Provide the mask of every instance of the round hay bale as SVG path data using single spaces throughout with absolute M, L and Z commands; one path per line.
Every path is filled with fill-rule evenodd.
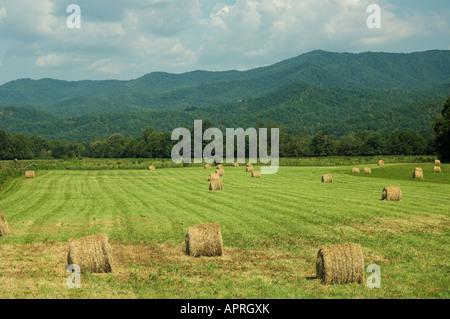
M 248 163 L 247 162 L 246 167 L 253 167 L 253 164 L 252 163 Z
M 214 173 L 213 173 L 209 175 L 208 180 L 209 181 L 216 180 L 220 180 L 220 178 L 218 174 Z
M 367 174 L 371 174 L 372 172 L 370 168 L 365 167 L 364 169 L 364 173 Z
M 9 229 L 7 221 L 5 216 L 2 210 L 0 208 L 0 237 L 5 236 L 9 234 Z
M 79 266 L 82 272 L 87 271 L 95 273 L 107 273 L 112 272 L 112 266 L 113 262 L 112 257 L 112 249 L 108 241 L 108 236 L 104 233 L 102 233 L 82 238 L 76 239 L 70 242 L 67 260 L 68 265 L 75 264 Z
M 402 199 L 402 192 L 400 188 L 401 187 L 384 187 L 382 194 L 382 200 L 389 201 L 401 201 Z
M 219 177 L 219 179 L 215 179 L 210 181 L 209 190 L 212 191 L 223 190 L 223 186 L 222 181 Z
M 361 173 L 360 172 L 359 168 L 354 167 L 353 169 L 352 167 L 352 173 L 357 174 Z
M 441 165 L 441 161 L 437 159 L 435 159 L 435 165 Z
M 185 251 L 186 255 L 194 257 L 206 256 L 207 257 L 213 257 L 222 256 L 223 244 L 221 230 L 219 223 L 208 223 L 206 224 L 200 225 L 188 228 L 185 239 L 183 247 Z
M 219 170 L 224 169 L 224 166 L 221 164 L 220 164 L 216 166 L 216 169 Z
M 233 167 L 239 167 L 239 163 L 235 162 L 234 164 L 233 162 Z
M 35 177 L 35 172 L 34 170 L 30 170 L 25 172 L 25 177 L 28 179 L 34 179 Z
M 220 176 L 224 176 L 224 169 L 222 168 L 223 169 L 218 169 L 214 172 Z
M 383 166 L 385 164 L 383 160 L 379 160 L 378 162 L 378 166 Z
M 423 171 L 414 171 L 413 175 L 413 179 L 423 179 Z
M 433 172 L 436 173 L 441 173 L 441 167 L 437 166 L 434 166 L 434 168 Z
M 360 245 L 352 243 L 347 243 L 347 244 L 324 246 L 319 249 L 316 262 L 316 268 L 317 278 L 321 279 L 323 284 L 340 283 L 351 283 L 355 282 L 360 284 L 364 282 L 364 260 L 362 250 Z
M 261 175 L 260 171 L 253 171 L 252 174 L 252 178 L 260 178 L 261 176 Z
M 246 168 L 246 172 L 253 172 L 253 167 L 251 166 L 247 166 Z
M 325 174 L 327 175 L 323 175 L 322 178 L 322 182 L 325 183 L 333 183 L 332 174 Z
M 206 164 L 204 167 L 204 169 L 211 169 L 211 165 L 210 164 Z
M 154 166 L 150 166 L 149 165 L 148 170 L 154 171 L 155 169 L 155 167 Z
M 415 171 L 423 172 L 423 169 L 419 167 L 415 167 Z

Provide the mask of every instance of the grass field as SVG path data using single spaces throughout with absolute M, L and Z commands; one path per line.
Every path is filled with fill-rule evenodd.
M 372 168 L 372 174 L 351 175 L 352 166 L 320 167 L 281 167 L 277 175 L 263 175 L 261 179 L 252 179 L 242 166 L 238 168 L 225 167 L 224 192 L 208 192 L 207 175 L 213 171 L 195 167 L 159 169 L 153 172 L 142 170 L 60 170 L 38 171 L 36 179 L 13 178 L 2 187 L 0 205 L 8 220 L 12 234 L 0 239 L 0 298 L 449 298 L 450 165 L 444 165 L 442 174 L 432 174 L 433 164 L 411 164 L 365 165 Z M 321 245 L 355 242 L 362 246 L 366 266 L 377 263 L 381 269 L 381 289 L 370 289 L 365 285 L 351 284 L 323 285 L 315 278 L 315 257 Z M 100 232 L 107 233 L 114 249 L 115 271 L 110 274 L 82 274 L 81 289 L 67 289 L 66 259 L 69 240 Z M 188 227 L 208 222 L 220 222 L 225 248 L 222 258 L 192 258 L 181 255 L 180 248 Z M 403 193 L 403 202 L 384 202 L 379 199 L 384 186 L 401 186 Z M 414 166 L 424 167 L 425 180 L 412 180 Z M 333 173 L 334 184 L 321 184 L 321 174 Z

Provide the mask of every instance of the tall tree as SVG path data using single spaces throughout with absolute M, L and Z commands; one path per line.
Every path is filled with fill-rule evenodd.
M 438 153 L 440 158 L 445 161 L 450 161 L 450 98 L 449 96 L 444 105 L 441 115 L 435 120 L 433 124 L 436 137 L 435 141 L 437 153 Z

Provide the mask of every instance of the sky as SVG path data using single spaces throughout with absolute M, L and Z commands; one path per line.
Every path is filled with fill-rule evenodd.
M 227 0 L 221 1 L 199 0 L 38 0 L 0 0 L 0 84 L 22 78 L 52 78 L 66 80 L 134 79 L 155 71 L 181 73 L 196 70 L 220 71 L 227 70 L 243 70 L 268 65 L 318 49 L 336 52 L 396 52 L 407 53 L 435 49 L 450 50 L 450 0 Z M 70 3 L 80 6 L 81 28 L 69 28 L 66 22 L 71 13 L 66 12 Z M 369 28 L 366 21 L 373 12 L 366 12 L 369 4 L 377 4 L 380 9 L 380 28 Z

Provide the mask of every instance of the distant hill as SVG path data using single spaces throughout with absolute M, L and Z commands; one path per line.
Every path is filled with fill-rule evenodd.
M 23 79 L 10 82 L 0 86 L 0 105 L 11 105 L 36 109 L 54 116 L 68 117 L 106 113 L 118 113 L 132 111 L 167 110 L 181 110 L 191 107 L 202 107 L 225 104 L 264 96 L 275 90 L 295 83 L 302 82 L 318 87 L 348 89 L 365 88 L 395 90 L 421 90 L 433 87 L 450 81 L 450 50 L 434 50 L 408 54 L 367 52 L 358 54 L 315 51 L 265 67 L 242 72 L 236 71 L 217 72 L 197 71 L 180 74 L 173 74 L 154 72 L 132 81 L 62 81 L 50 79 L 35 80 Z

